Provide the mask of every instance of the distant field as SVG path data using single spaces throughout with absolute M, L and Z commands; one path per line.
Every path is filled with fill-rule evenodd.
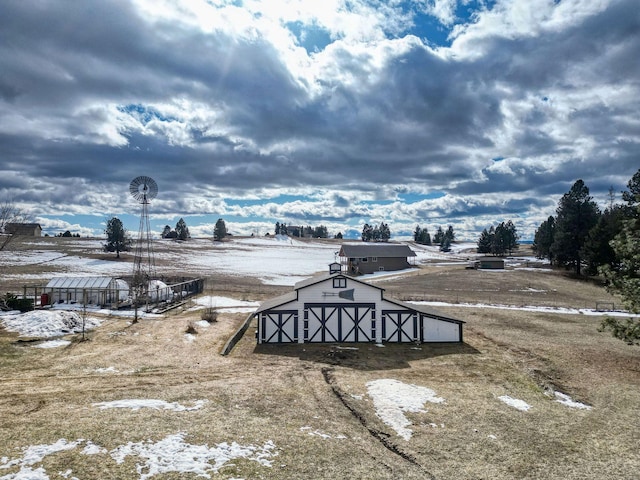
M 74 335 L 67 347 L 41 349 L 0 327 L 0 480 L 30 469 L 42 475 L 21 478 L 129 479 L 134 478 L 197 478 L 199 472 L 215 478 L 526 479 L 636 479 L 640 470 L 638 407 L 640 403 L 640 350 L 597 331 L 601 316 L 467 307 L 460 304 L 594 308 L 596 301 L 618 302 L 595 283 L 579 281 L 547 268 L 513 269 L 503 272 L 466 271 L 463 265 L 438 265 L 442 258 L 425 259 L 420 268 L 407 275 L 377 278 L 373 281 L 398 299 L 448 302 L 441 310 L 466 321 L 464 345 L 458 345 L 255 345 L 253 325 L 227 358 L 217 353 L 248 314 L 224 313 L 210 326 L 200 325 L 199 311 L 183 310 L 133 324 L 126 318 L 110 316 L 83 343 Z M 196 270 L 208 278 L 207 293 L 253 302 L 290 290 L 289 281 L 320 270 L 333 259 L 331 242 L 273 246 L 296 259 L 292 264 L 280 262 L 283 270 L 269 277 L 270 262 L 254 276 L 218 269 L 204 242 L 177 250 L 177 244 L 163 244 L 161 266 L 178 271 L 188 255 L 211 259 Z M 99 242 L 75 238 L 72 245 L 52 239 L 31 245 L 24 243 L 0 256 L 0 292 L 19 281 L 37 281 L 52 274 L 107 263 L 124 272 L 129 266 L 99 251 Z M 441 403 L 425 403 L 420 412 L 392 412 L 412 433 L 407 441 L 386 421 L 370 383 L 387 379 L 432 390 Z M 248 260 L 265 246 L 225 245 L 226 262 Z M 163 400 L 167 408 L 100 408 L 111 401 Z M 568 407 L 553 394 L 560 391 L 587 408 Z M 504 400 L 520 400 L 530 408 L 521 411 Z M 185 336 L 188 324 L 196 324 L 196 335 Z M 217 468 L 199 471 L 204 463 Z M 264 284 L 279 278 L 284 284 Z

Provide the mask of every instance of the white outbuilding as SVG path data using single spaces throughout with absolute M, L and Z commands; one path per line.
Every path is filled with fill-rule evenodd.
M 336 272 L 311 278 L 296 284 L 293 292 L 263 302 L 253 315 L 257 318 L 257 343 L 370 342 L 463 342 L 463 321 L 447 316 L 430 308 L 406 303 L 387 297 L 384 289 Z
M 103 306 L 115 304 L 126 301 L 129 296 L 129 287 L 126 281 L 110 277 L 55 277 L 49 281 L 44 290 L 44 295 L 46 295 L 47 303 L 83 303 Z

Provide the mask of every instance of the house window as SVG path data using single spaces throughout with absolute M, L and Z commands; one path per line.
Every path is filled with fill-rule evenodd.
M 346 278 L 341 277 L 339 278 L 334 278 L 333 281 L 333 288 L 346 288 Z
M 363 263 L 368 262 L 368 258 L 365 257 L 360 260 L 363 262 Z
M 381 266 L 377 269 L 380 271 L 385 271 L 385 270 L 384 266 Z
M 378 258 L 376 257 L 371 257 L 371 261 L 374 262 L 378 262 Z

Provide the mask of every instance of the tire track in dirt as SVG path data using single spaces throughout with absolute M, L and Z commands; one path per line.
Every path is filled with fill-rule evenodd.
M 347 396 L 339 386 L 333 374 L 334 369 L 326 367 L 321 369 L 325 381 L 331 388 L 334 394 L 349 411 L 366 429 L 369 433 L 387 449 L 407 462 L 419 468 L 425 477 L 431 480 L 436 480 L 436 477 L 422 465 L 418 461 L 415 457 L 403 451 L 394 443 L 390 439 L 390 435 L 377 429 L 371 427 L 364 416 L 347 400 Z

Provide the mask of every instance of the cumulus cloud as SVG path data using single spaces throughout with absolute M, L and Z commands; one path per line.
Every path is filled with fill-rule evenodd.
M 577 178 L 583 178 L 597 199 L 605 198 L 609 185 L 620 191 L 637 168 L 639 87 L 640 16 L 635 0 L 530 0 L 489 2 L 468 0 L 343 1 L 312 2 L 301 0 L 253 1 L 148 1 L 64 4 L 26 0 L 4 2 L 0 25 L 4 40 L 0 45 L 0 197 L 19 198 L 35 215 L 137 212 L 137 205 L 127 197 L 127 183 L 137 175 L 153 175 L 162 190 L 154 205 L 154 215 L 232 215 L 240 231 L 280 219 L 356 227 L 355 222 L 387 219 L 403 230 L 429 219 L 468 226 L 470 237 L 480 218 L 519 218 L 530 236 L 538 223 L 552 213 L 555 202 Z M 298 196 L 296 201 L 281 200 L 282 194 Z M 447 193 L 436 200 L 428 196 L 435 191 Z

